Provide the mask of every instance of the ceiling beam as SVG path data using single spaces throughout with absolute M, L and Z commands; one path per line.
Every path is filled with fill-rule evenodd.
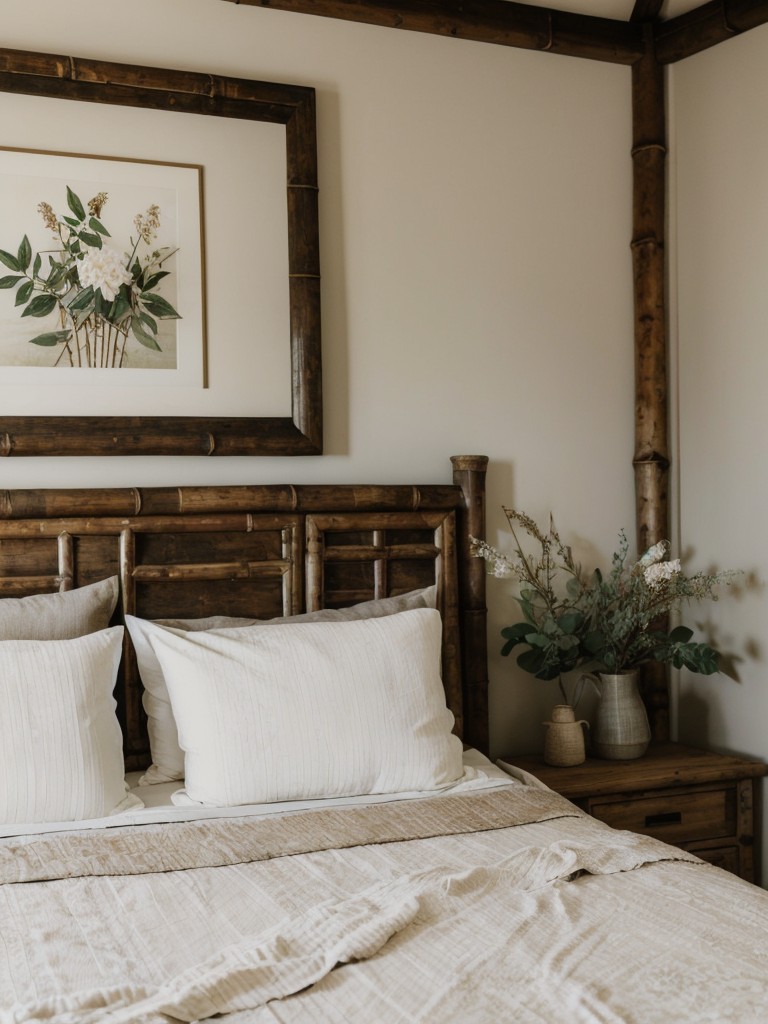
M 630 22 L 637 22 L 654 21 L 659 16 L 664 0 L 635 0 L 634 8 L 630 17 Z
M 758 26 L 768 22 L 768 0 L 713 0 L 708 3 L 676 18 L 658 24 L 656 30 L 656 57 L 661 64 L 669 64 L 685 58 Z
M 640 26 L 622 21 L 570 13 L 504 0 L 382 0 L 376 3 L 365 0 L 224 0 L 232 3 L 314 15 L 399 29 L 593 59 L 618 64 L 631 65 L 643 55 L 644 47 Z

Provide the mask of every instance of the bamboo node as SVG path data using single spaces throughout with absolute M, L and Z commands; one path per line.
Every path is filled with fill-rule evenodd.
M 140 489 L 135 487 L 131 489 L 131 493 L 133 497 L 134 503 L 134 515 L 140 515 L 142 508 L 142 497 Z
M 547 31 L 548 37 L 546 43 L 541 47 L 542 51 L 551 51 L 554 45 L 554 32 L 552 12 L 548 9 L 546 13 L 547 23 Z
M 670 459 L 666 456 L 656 451 L 651 451 L 653 452 L 640 454 L 634 458 L 632 463 L 635 468 L 639 468 L 643 466 L 654 466 L 665 470 L 669 468 L 670 464 Z
M 7 432 L 0 435 L 0 456 L 7 456 L 11 455 L 13 447 L 13 442 L 11 436 Z
M 729 5 L 728 0 L 723 0 L 719 6 L 719 13 L 722 19 L 722 24 L 727 31 L 735 35 L 740 34 L 743 30 L 731 24 L 728 19 Z
M 631 249 L 640 248 L 646 246 L 651 247 L 655 247 L 663 251 L 664 245 L 655 235 L 646 235 L 632 240 L 630 244 Z
M 656 151 L 666 155 L 668 151 L 666 146 L 664 143 L 656 142 L 640 143 L 633 147 L 631 151 L 632 157 L 647 151 Z

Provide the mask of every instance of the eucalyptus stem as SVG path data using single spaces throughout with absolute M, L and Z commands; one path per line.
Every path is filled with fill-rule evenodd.
M 565 704 L 569 704 L 570 703 L 561 674 L 558 674 L 558 685 Z

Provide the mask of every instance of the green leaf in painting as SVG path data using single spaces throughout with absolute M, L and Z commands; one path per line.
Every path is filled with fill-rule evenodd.
M 161 347 L 153 336 L 146 332 L 143 327 L 139 318 L 135 315 L 131 321 L 131 326 L 132 332 L 138 341 L 144 346 L 155 351 L 162 351 Z
M 0 250 L 0 262 L 13 271 L 18 272 L 23 270 L 15 256 L 3 250 Z
M 20 269 L 25 270 L 29 267 L 32 257 L 32 252 L 30 243 L 28 238 L 25 234 L 19 247 L 17 257 Z
M 124 318 L 131 310 L 131 306 L 130 302 L 126 297 L 121 291 L 113 302 L 110 310 L 108 319 L 113 323 L 117 323 Z
M 158 325 L 156 320 L 149 315 L 146 311 L 140 310 L 138 315 L 143 325 L 149 328 L 150 332 L 156 335 L 158 330 Z
M 19 282 L 24 280 L 24 276 L 18 276 L 15 275 L 11 276 L 5 276 L 0 279 L 0 289 L 7 289 L 15 287 Z
M 81 222 L 85 220 L 86 216 L 84 208 L 80 199 L 72 190 L 68 185 L 67 187 L 67 203 L 70 209 Z
M 66 272 L 59 264 L 52 268 L 46 281 L 46 283 L 51 290 L 57 291 L 66 280 Z
M 69 303 L 68 308 L 76 311 L 84 309 L 93 302 L 94 296 L 94 291 L 91 285 L 84 289 Z
M 15 306 L 19 306 L 25 304 L 31 296 L 34 288 L 34 283 L 31 281 L 27 281 L 19 287 L 15 301 Z
M 107 237 L 110 237 L 110 233 L 102 223 L 95 217 L 91 217 L 88 222 L 91 229 L 96 232 Z
M 163 297 L 156 294 L 143 292 L 140 299 L 149 311 L 160 319 L 179 319 L 180 315 L 176 311 Z
M 30 343 L 46 347 L 52 347 L 64 342 L 68 341 L 71 336 L 71 331 L 61 330 L 63 331 L 49 332 L 39 335 L 34 338 L 30 339 Z
M 166 271 L 158 271 L 150 276 L 142 285 L 142 291 L 150 291 L 157 286 L 162 279 L 170 275 L 170 272 Z
M 24 317 L 26 316 L 41 317 L 45 316 L 52 312 L 56 305 L 57 300 L 55 295 L 47 294 L 35 296 L 20 316 Z
M 35 255 L 35 257 L 33 265 L 32 276 L 36 278 L 39 274 L 42 266 L 42 259 L 40 254 L 39 253 Z
M 81 241 L 93 248 L 101 249 L 103 244 L 100 235 L 83 230 L 79 235 Z

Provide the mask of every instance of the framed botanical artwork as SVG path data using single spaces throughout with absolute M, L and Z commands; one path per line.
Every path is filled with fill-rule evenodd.
M 34 386 L 46 379 L 64 388 L 75 379 L 97 388 L 109 382 L 117 372 L 128 386 L 150 387 L 157 383 L 205 387 L 206 375 L 201 167 L 0 148 L 0 266 L 0 371 L 7 382 Z M 55 371 L 80 370 L 76 375 Z
M 44 150 L 22 135 L 0 140 L 0 394 L 7 396 L 0 417 L 0 455 L 285 455 L 322 453 L 319 249 L 315 96 L 310 88 L 0 49 L 0 102 L 29 105 L 5 121 L 14 125 L 47 123 Z M 69 152 L 55 142 L 83 135 L 88 141 L 88 152 Z M 275 385 L 266 374 L 272 363 L 286 367 Z M 211 348 L 215 354 L 215 385 L 207 389 Z

